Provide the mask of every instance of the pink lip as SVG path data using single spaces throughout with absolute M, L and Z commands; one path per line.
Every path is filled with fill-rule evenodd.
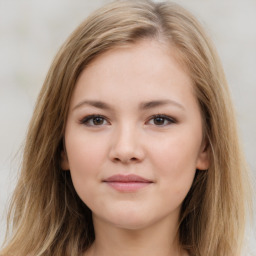
M 110 186 L 118 191 L 123 192 L 134 192 L 147 186 L 153 183 L 153 181 L 147 179 L 136 175 L 131 174 L 129 175 L 114 175 L 102 181 L 104 182 Z

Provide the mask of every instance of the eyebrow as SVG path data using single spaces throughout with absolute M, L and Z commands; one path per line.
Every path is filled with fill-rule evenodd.
M 139 104 L 139 109 L 144 110 L 155 108 L 161 106 L 168 105 L 170 104 L 175 106 L 183 110 L 185 110 L 184 106 L 181 104 L 173 100 L 168 99 L 165 99 L 161 100 L 154 100 L 146 102 L 143 102 Z M 83 100 L 83 101 L 77 104 L 73 109 L 73 111 L 78 108 L 84 105 L 86 105 L 93 106 L 93 107 L 105 110 L 113 110 L 113 107 L 110 105 L 104 102 L 95 100 Z
M 101 101 L 87 100 L 85 100 L 76 105 L 73 109 L 74 110 L 84 105 L 87 105 L 95 107 L 101 109 L 110 110 L 112 109 L 110 105 Z
M 181 104 L 173 100 L 167 99 L 165 100 L 157 100 L 141 103 L 139 108 L 143 110 L 145 110 L 161 106 L 165 105 L 169 105 L 170 104 L 175 106 L 183 110 L 185 110 L 184 106 Z

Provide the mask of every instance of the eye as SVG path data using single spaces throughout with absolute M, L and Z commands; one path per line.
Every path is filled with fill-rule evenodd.
M 90 115 L 88 116 L 87 116 L 80 121 L 80 123 L 85 125 L 88 126 L 99 126 L 108 125 L 109 123 L 105 117 L 100 115 Z
M 158 115 L 156 115 L 152 116 L 148 122 L 149 124 L 157 126 L 164 126 L 169 125 L 177 122 L 172 118 L 168 116 L 160 114 Z

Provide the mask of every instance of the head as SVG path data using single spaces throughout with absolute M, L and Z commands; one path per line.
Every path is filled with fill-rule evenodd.
M 142 40 L 149 40 L 161 43 L 175 52 L 175 58 L 189 77 L 192 85 L 194 95 L 200 110 L 202 125 L 202 136 L 209 161 L 207 170 L 196 170 L 192 185 L 182 204 L 179 219 L 179 239 L 181 246 L 189 251 L 191 255 L 230 255 L 237 252 L 240 232 L 238 229 L 243 225 L 243 212 L 238 209 L 238 204 L 233 204 L 233 199 L 241 204 L 242 176 L 241 163 L 233 112 L 227 85 L 217 54 L 197 20 L 188 12 L 176 4 L 170 3 L 156 3 L 149 1 L 117 1 L 98 10 L 82 23 L 67 40 L 58 53 L 50 69 L 38 99 L 37 105 L 30 125 L 24 157 L 23 168 L 20 181 L 17 189 L 27 203 L 29 207 L 22 207 L 22 199 L 16 206 L 19 211 L 15 220 L 17 230 L 27 228 L 19 221 L 19 216 L 25 216 L 25 212 L 29 210 L 30 215 L 38 216 L 36 221 L 37 226 L 44 224 L 46 230 L 42 230 L 40 239 L 47 241 L 43 248 L 32 237 L 37 237 L 36 233 L 38 229 L 32 229 L 30 235 L 37 251 L 50 249 L 56 252 L 72 251 L 71 244 L 75 244 L 78 251 L 86 249 L 94 241 L 94 233 L 91 212 L 83 203 L 76 193 L 69 172 L 63 170 L 62 162 L 65 151 L 65 142 L 64 137 L 71 99 L 81 73 L 94 61 L 104 54 L 113 50 L 139 44 Z M 230 223 L 234 220 L 232 227 L 225 225 L 225 221 Z M 222 253 L 218 253 L 218 248 L 222 248 Z M 57 242 L 56 236 L 61 237 Z M 230 213 L 236 212 L 235 216 Z

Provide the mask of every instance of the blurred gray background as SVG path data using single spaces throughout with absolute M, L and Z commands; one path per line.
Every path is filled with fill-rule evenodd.
M 39 90 L 52 60 L 58 49 L 67 37 L 89 13 L 109 1 L 103 0 L 78 0 L 74 1 L 68 0 L 0 0 L 0 244 L 3 240 L 5 225 L 6 208 L 17 179 L 17 173 L 20 162 L 21 150 L 27 128 Z M 241 138 L 244 147 L 246 158 L 254 176 L 256 175 L 256 156 L 255 152 L 256 140 L 256 6 L 256 0 L 175 0 L 191 11 L 201 22 L 214 42 L 221 58 L 236 108 Z M 254 229 L 250 228 L 247 236 L 252 248 L 252 255 L 256 255 L 256 246 L 253 241 Z

